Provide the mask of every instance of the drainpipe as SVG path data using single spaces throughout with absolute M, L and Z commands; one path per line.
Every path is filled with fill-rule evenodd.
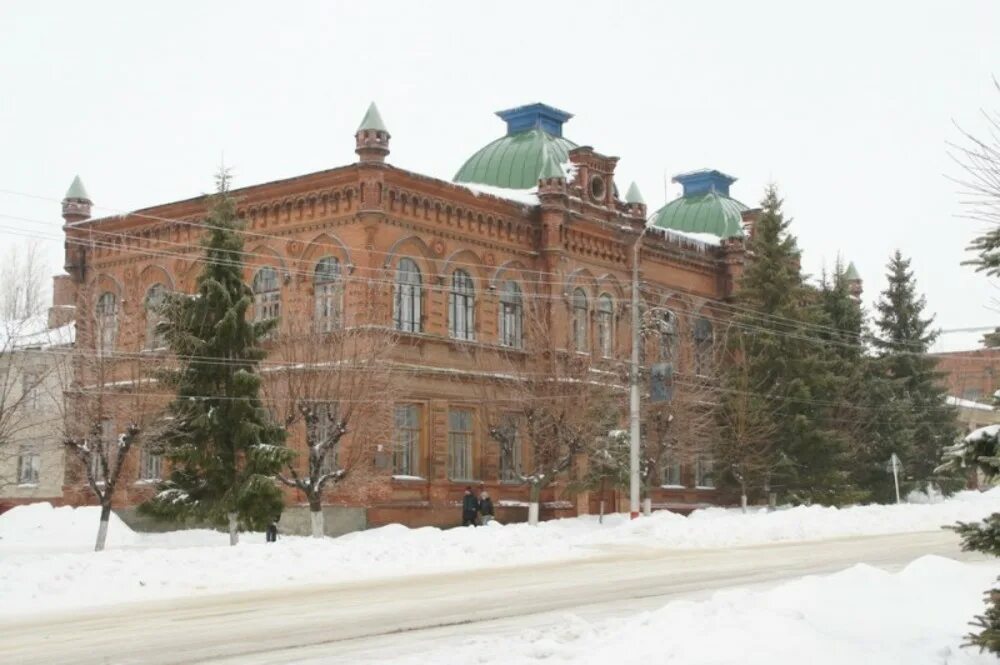
M 640 439 L 640 408 L 639 375 L 640 313 L 639 284 L 639 265 L 641 245 L 647 228 L 645 225 L 636 240 L 633 249 L 632 272 L 632 317 L 631 334 L 632 340 L 630 378 L 630 515 L 632 520 L 639 516 L 640 508 L 640 476 L 639 461 Z

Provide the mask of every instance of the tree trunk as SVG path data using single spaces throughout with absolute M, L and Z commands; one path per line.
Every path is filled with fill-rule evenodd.
M 748 512 L 748 502 L 746 482 L 741 482 L 741 507 L 744 514 Z
M 539 507 L 540 487 L 536 484 L 532 484 L 530 488 L 530 494 L 528 510 L 528 521 L 529 525 L 537 525 L 539 521 Z
M 650 497 L 644 497 L 642 504 L 642 511 L 644 516 L 651 516 L 652 510 L 652 502 Z
M 321 538 L 325 537 L 325 516 L 322 510 L 322 505 L 319 500 L 310 502 L 311 536 L 315 538 Z
M 106 504 L 102 503 L 100 516 L 99 529 L 95 546 L 95 551 L 103 551 L 105 548 L 108 529 L 111 511 L 110 499 Z
M 228 525 L 230 541 L 230 545 L 234 546 L 238 544 L 239 540 L 237 513 L 235 512 L 230 512 L 227 514 L 228 520 Z

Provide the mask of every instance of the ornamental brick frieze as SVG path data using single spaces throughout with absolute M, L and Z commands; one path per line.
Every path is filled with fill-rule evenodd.
M 445 241 L 455 241 L 459 246 L 468 247 L 473 246 L 530 259 L 538 256 L 538 252 L 533 249 L 528 249 L 523 246 L 511 246 L 497 242 L 480 239 L 476 237 L 436 228 L 429 228 L 423 225 L 398 218 L 388 217 L 384 223 L 395 227 L 408 230 L 419 236 L 431 236 L 433 239 L 429 240 L 428 245 L 433 250 L 434 239 Z

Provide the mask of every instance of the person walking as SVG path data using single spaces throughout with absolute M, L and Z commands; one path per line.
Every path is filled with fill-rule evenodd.
M 494 519 L 494 509 L 492 500 L 488 492 L 482 488 L 479 499 L 479 507 L 480 521 L 481 525 L 486 526 Z
M 462 504 L 462 525 L 467 526 L 471 525 L 476 527 L 477 521 L 477 515 L 479 508 L 478 502 L 473 493 L 471 485 L 465 488 Z
M 276 542 L 278 534 L 278 521 L 280 520 L 280 516 L 274 519 L 267 525 L 265 534 L 266 536 L 266 542 L 269 543 Z

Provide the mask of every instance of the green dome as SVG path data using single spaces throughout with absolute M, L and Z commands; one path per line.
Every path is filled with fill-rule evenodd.
M 551 136 L 539 128 L 524 132 L 503 137 L 492 142 L 477 152 L 459 169 L 454 178 L 455 182 L 476 183 L 512 189 L 528 189 L 536 187 L 545 162 L 546 153 L 558 163 L 568 162 L 568 151 L 578 146 L 565 138 Z
M 717 171 L 704 170 L 676 176 L 673 180 L 682 184 L 684 191 L 682 196 L 670 202 L 654 213 L 651 219 L 653 225 L 662 228 L 691 233 L 703 233 L 715 235 L 721 238 L 743 237 L 742 213 L 749 208 L 729 195 L 729 185 L 736 179 Z
M 568 152 L 578 146 L 562 136 L 562 124 L 572 116 L 565 112 L 547 105 L 538 103 L 498 112 L 499 116 L 507 123 L 507 135 L 488 144 L 468 159 L 455 175 L 454 182 L 473 183 L 511 189 L 528 189 L 536 187 L 544 166 L 549 159 L 561 164 L 568 161 Z

